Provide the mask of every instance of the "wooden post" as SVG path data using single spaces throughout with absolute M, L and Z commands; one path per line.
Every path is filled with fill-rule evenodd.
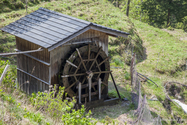
M 79 94 L 79 104 L 81 104 L 81 82 L 79 82 L 78 92 Z
M 115 82 L 113 76 L 111 72 L 110 73 L 111 77 L 113 81 L 115 88 L 117 92 L 118 96 L 120 99 L 121 101 L 121 97 L 118 90 Z
M 88 78 L 89 88 L 89 102 L 91 102 L 91 78 Z
M 6 66 L 0 78 L 0 87 L 1 85 L 1 84 L 5 75 L 6 75 L 6 73 L 9 67 L 9 65 L 6 65 Z
M 99 101 L 101 98 L 101 78 L 99 78 L 98 83 L 99 96 Z
M 127 16 L 129 16 L 129 12 L 130 4 L 130 0 L 128 0 L 127 4 L 126 15 Z

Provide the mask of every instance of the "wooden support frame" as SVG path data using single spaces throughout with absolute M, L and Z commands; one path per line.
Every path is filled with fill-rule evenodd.
M 91 86 L 92 88 L 91 84 L 92 85 L 91 81 L 92 83 L 91 78 L 92 77 L 88 78 L 89 90 L 89 102 L 91 102 Z
M 117 87 L 115 81 L 111 72 L 110 73 L 111 77 L 113 81 L 114 85 L 118 95 L 119 99 L 122 100 Z
M 46 84 L 49 85 L 49 83 L 45 82 L 46 81 L 39 79 L 41 78 L 37 78 L 37 77 L 30 74 L 18 68 L 16 69 L 19 70 L 19 71 L 24 73 L 32 77 L 33 78 L 37 79 L 37 80 Z
M 50 63 L 48 63 L 39 59 L 38 59 L 35 57 L 28 54 L 22 54 L 24 55 L 39 62 L 49 67 L 50 65 Z M 15 49 L 19 52 L 23 52 L 21 51 L 17 49 Z
M 17 52 L 9 53 L 0 53 L 0 56 L 7 56 L 16 55 L 23 54 L 36 52 L 43 51 L 43 50 L 40 46 L 40 48 L 36 50 L 24 51 Z
M 98 83 L 99 96 L 99 100 L 101 100 L 101 85 L 102 81 L 101 83 L 101 78 L 99 78 Z
M 79 94 L 79 104 L 81 104 L 81 82 L 79 82 L 78 92 Z

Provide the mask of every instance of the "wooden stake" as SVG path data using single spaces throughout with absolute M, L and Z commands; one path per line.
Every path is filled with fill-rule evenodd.
M 121 96 L 120 95 L 117 87 L 113 77 L 112 73 L 110 72 L 111 77 L 113 81 L 115 88 L 117 92 L 118 96 L 120 99 L 121 101 Z
M 79 92 L 78 90 L 79 96 L 79 104 L 81 104 L 81 82 L 79 82 Z
M 9 67 L 9 65 L 6 65 L 6 66 L 0 78 L 0 87 L 1 85 L 1 84 L 5 75 L 6 75 L 6 73 Z
M 89 102 L 91 102 L 91 78 L 88 78 L 89 90 Z
M 98 83 L 99 96 L 99 101 L 101 98 L 101 78 L 99 78 Z

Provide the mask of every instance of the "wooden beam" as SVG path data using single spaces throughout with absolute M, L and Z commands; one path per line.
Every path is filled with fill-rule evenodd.
M 16 55 L 23 54 L 36 52 L 40 51 L 44 51 L 42 50 L 44 49 L 40 48 L 36 50 L 23 51 L 22 53 L 22 51 L 18 52 L 8 53 L 0 53 L 0 56 L 7 56 Z
M 81 82 L 79 82 L 79 92 L 78 90 L 79 96 L 79 104 L 81 104 Z
M 99 78 L 98 83 L 99 96 L 99 101 L 101 98 L 101 78 Z
M 127 38 L 129 34 L 119 33 L 121 32 L 111 31 L 110 29 L 106 29 L 95 26 L 90 26 L 91 29 L 99 31 L 106 33 L 108 34 L 106 35 L 114 36 L 118 37 L 119 36 L 126 38 Z
M 28 54 L 22 54 L 37 61 L 47 66 L 50 66 L 50 63 L 48 63 L 39 59 L 38 59 L 35 57 Z M 20 52 L 22 51 L 18 50 L 16 51 Z
M 89 102 L 91 102 L 91 87 L 92 83 L 91 78 L 92 77 L 88 78 L 89 90 Z
M 43 80 L 42 80 L 39 78 L 35 76 L 30 74 L 30 73 L 25 72 L 25 71 L 18 68 L 16 69 L 32 77 L 32 78 L 36 78 L 35 79 L 44 83 L 48 85 L 50 84 L 48 83 Z
M 95 41 L 87 40 L 86 41 L 78 42 L 73 41 L 72 43 L 68 43 L 61 45 L 64 46 L 73 45 L 85 43 L 93 43 Z
M 118 95 L 119 99 L 122 100 L 118 90 L 117 86 L 113 77 L 112 73 L 110 73 L 112 79 L 116 90 Z
M 81 89 L 87 88 L 89 85 L 87 84 L 85 84 L 81 86 Z M 98 83 L 97 82 L 93 82 L 92 85 L 92 87 L 96 85 L 98 85 Z M 79 86 L 77 84 L 76 88 L 77 90 Z

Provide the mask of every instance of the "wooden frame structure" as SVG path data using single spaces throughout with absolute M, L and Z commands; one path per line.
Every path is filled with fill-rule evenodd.
M 43 8 L 39 8 L 38 10 L 10 24 L 0 29 L 4 32 L 6 32 L 16 36 L 16 45 L 17 53 L 13 53 L 17 55 L 17 76 L 20 89 L 24 91 L 29 94 L 35 92 L 47 90 L 49 89 L 49 85 L 60 84 L 59 77 L 62 68 L 62 63 L 68 58 L 70 53 L 78 47 L 84 44 L 94 43 L 95 45 L 99 47 L 108 55 L 108 36 L 121 37 L 127 37 L 129 34 L 125 32 L 113 29 L 96 24 L 87 21 L 81 20 L 76 18 Z M 99 93 L 101 93 L 101 82 L 99 79 L 98 84 Z M 80 93 L 80 88 L 85 87 L 79 83 L 77 88 Z M 99 94 L 99 99 L 101 99 L 101 94 Z M 91 81 L 89 85 L 91 88 Z M 89 101 L 91 98 L 89 95 Z M 68 63 L 71 64 L 71 62 Z

